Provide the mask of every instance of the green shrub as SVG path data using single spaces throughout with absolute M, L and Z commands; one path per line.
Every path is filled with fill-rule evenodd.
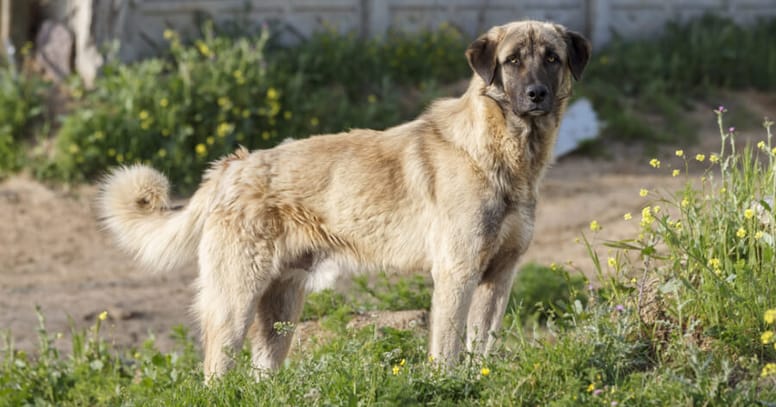
M 383 128 L 397 123 L 417 113 L 426 96 L 403 102 L 402 86 L 423 86 L 429 94 L 435 92 L 435 85 L 424 81 L 432 77 L 449 78 L 452 71 L 445 65 L 455 53 L 464 69 L 462 37 L 450 29 L 416 36 L 391 36 L 384 43 L 324 32 L 298 47 L 267 52 L 268 30 L 259 36 L 236 38 L 216 35 L 210 25 L 205 25 L 203 38 L 186 45 L 172 30 L 164 32 L 170 46 L 168 59 L 148 59 L 132 65 L 109 63 L 91 92 L 86 92 L 75 110 L 65 118 L 56 143 L 55 172 L 65 180 L 83 180 L 92 178 L 111 166 L 139 161 L 149 163 L 168 174 L 179 189 L 188 190 L 197 184 L 202 171 L 209 161 L 232 151 L 239 144 L 254 148 L 268 148 L 291 136 L 295 138 L 365 126 Z M 421 51 L 435 52 L 438 62 L 427 65 L 419 55 Z
M 0 71 L 0 177 L 21 168 L 25 162 L 26 154 L 24 147 L 25 142 L 30 142 L 35 133 L 35 126 L 39 124 L 43 114 L 45 94 L 47 86 L 40 78 L 33 74 L 17 74 L 15 70 L 9 67 L 2 67 Z

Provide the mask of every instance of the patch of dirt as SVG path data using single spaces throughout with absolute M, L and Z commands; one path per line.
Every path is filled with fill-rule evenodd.
M 174 342 L 170 336 L 172 328 L 180 323 L 197 333 L 193 317 L 188 312 L 194 297 L 193 283 L 196 271 L 192 268 L 168 274 L 151 274 L 140 269 L 131 258 L 114 247 L 106 235 L 98 229 L 92 206 L 95 190 L 94 186 L 81 186 L 67 191 L 46 186 L 25 176 L 15 176 L 0 183 L 0 330 L 9 330 L 16 347 L 30 351 L 37 346 L 37 318 L 34 306 L 39 305 L 50 333 L 67 332 L 71 325 L 80 328 L 91 325 L 102 311 L 107 310 L 110 318 L 103 331 L 117 346 L 137 346 L 151 333 L 155 334 L 158 346 L 163 350 L 172 349 Z M 594 242 L 619 239 L 634 235 L 638 227 L 638 216 L 649 199 L 638 196 L 641 188 L 670 192 L 678 190 L 688 179 L 669 175 L 673 168 L 683 168 L 682 161 L 673 155 L 676 148 L 684 148 L 689 158 L 700 152 L 709 153 L 719 149 L 719 137 L 711 105 L 699 106 L 692 116 L 701 124 L 699 144 L 692 146 L 667 146 L 660 149 L 661 169 L 652 169 L 642 148 L 626 145 L 611 146 L 612 158 L 607 160 L 571 156 L 562 159 L 549 170 L 541 189 L 541 198 L 538 206 L 534 240 L 523 261 L 546 264 L 571 262 L 580 272 L 590 275 L 592 271 L 586 248 L 575 240 L 584 231 Z M 423 326 L 426 317 L 416 312 L 391 313 L 381 312 L 357 317 L 351 324 L 355 327 L 371 324 L 400 327 Z M 755 117 L 776 117 L 776 97 L 754 92 L 745 92 L 722 97 L 749 109 Z M 298 343 L 321 336 L 321 330 L 316 323 L 303 323 L 298 328 Z M 759 140 L 765 136 L 758 122 L 752 129 L 743 131 L 739 140 Z M 589 222 L 596 219 L 604 229 L 593 237 L 589 230 Z M 631 212 L 634 219 L 628 222 L 623 219 L 625 212 Z M 693 164 L 691 171 L 698 172 L 701 167 Z M 64 338 L 58 347 L 67 348 Z

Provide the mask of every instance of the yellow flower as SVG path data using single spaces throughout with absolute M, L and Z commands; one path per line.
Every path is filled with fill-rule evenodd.
M 653 208 L 652 212 L 655 214 L 657 214 L 661 211 L 661 207 L 659 205 L 655 205 Z
M 405 366 L 406 362 L 406 359 L 402 358 L 404 359 L 400 359 L 402 360 L 400 361 L 399 366 L 403 366 L 401 367 Z
M 768 344 L 772 342 L 774 335 L 775 334 L 771 331 L 764 331 L 761 336 L 761 340 L 762 344 Z
M 166 98 L 162 98 L 161 100 L 160 98 L 159 105 L 162 107 L 167 107 L 169 103 L 168 99 Z
M 654 222 L 654 218 L 652 214 L 651 209 L 648 205 L 647 207 L 643 208 L 642 211 L 642 218 L 640 223 L 642 227 L 645 227 L 649 225 L 653 222 Z
M 654 158 L 650 160 L 649 164 L 654 168 L 660 168 L 660 164 L 661 164 L 659 160 L 655 158 Z
M 594 220 L 592 222 L 591 220 L 589 227 L 591 231 L 596 232 L 601 230 L 601 227 L 598 221 Z
M 616 268 L 617 264 L 617 260 L 615 258 L 609 257 L 607 261 L 608 265 L 612 268 Z
M 367 99 L 370 104 L 372 104 L 376 103 L 377 99 L 375 95 L 371 94 L 369 95 L 368 95 Z
M 277 90 L 271 87 L 267 90 L 267 94 L 266 94 L 268 99 L 273 100 L 277 99 L 279 96 L 279 94 Z
M 146 120 L 149 116 L 149 112 L 145 110 L 141 110 L 139 113 L 138 118 L 139 116 L 140 120 Z
M 208 45 L 201 41 L 196 41 L 196 45 L 200 52 L 203 56 L 208 57 L 210 54 L 210 50 L 208 46 Z
M 167 154 L 167 153 L 166 149 L 162 148 L 160 148 L 157 153 L 158 156 L 162 158 L 164 158 Z
M 705 160 L 705 155 L 700 153 L 696 155 L 695 158 L 697 161 L 702 162 Z
M 762 231 L 757 231 L 754 236 L 755 240 L 761 240 L 764 235 Z
M 171 40 L 175 35 L 175 33 L 173 30 L 169 29 L 165 29 L 163 33 L 163 37 L 167 40 Z
M 761 373 L 761 377 L 766 377 L 771 375 L 776 374 L 776 363 L 767 363 L 763 368 Z
M 80 150 L 79 146 L 77 144 L 71 143 L 68 148 L 68 150 L 71 154 L 75 154 L 79 152 Z
M 231 123 L 222 122 L 217 126 L 217 130 L 216 131 L 218 136 L 222 138 L 231 133 L 234 128 L 234 127 Z
M 104 311 L 100 313 L 98 317 L 100 321 L 103 321 L 107 319 L 108 313 L 107 311 Z
M 207 153 L 207 149 L 205 145 L 201 143 L 195 146 L 195 151 L 197 155 L 202 156 L 206 155 Z
M 490 373 L 490 369 L 486 367 L 483 367 L 481 370 L 481 375 L 484 376 L 488 376 Z
M 632 215 L 629 211 L 628 213 L 625 213 L 623 217 L 625 221 L 626 220 L 627 221 L 632 219 Z
M 392 374 L 394 375 L 398 375 L 400 371 L 400 367 L 398 365 L 394 365 L 392 369 Z
M 689 206 L 689 200 L 687 198 L 683 198 L 680 204 L 682 208 L 687 208 L 685 207 Z
M 261 136 L 264 141 L 268 141 L 270 138 L 270 133 L 267 131 L 263 131 L 261 134 Z
M 206 138 L 206 144 L 209 145 L 213 145 L 215 141 L 215 139 L 211 136 Z
M 104 132 L 100 131 L 96 131 L 93 135 L 94 139 L 97 140 L 102 140 L 104 137 Z
M 707 263 L 709 267 L 713 268 L 714 269 L 719 269 L 721 265 L 721 261 L 717 258 L 710 258 Z
M 241 116 L 244 118 L 248 118 L 249 117 L 251 113 L 250 110 L 246 109 L 245 109 L 241 112 Z
M 116 150 L 113 148 L 109 148 L 107 151 L 107 155 L 110 157 L 112 157 L 116 155 Z
M 310 123 L 313 127 L 317 127 L 319 124 L 319 119 L 317 117 L 313 117 L 310 119 Z
M 640 188 L 639 195 L 642 197 L 646 197 L 648 195 L 649 191 L 646 189 L 642 188 L 641 190 Z
M 776 321 L 776 309 L 770 309 L 765 312 L 764 317 L 764 321 L 769 324 L 775 323 L 773 322 Z
M 217 104 L 222 108 L 225 110 L 231 108 L 232 104 L 231 100 L 227 97 L 226 96 L 222 96 L 217 99 Z
M 684 151 L 680 149 L 678 149 L 677 151 L 676 149 L 675 155 L 678 157 L 683 157 L 684 155 Z
M 757 148 L 763 150 L 767 149 L 764 141 L 759 141 L 757 144 Z
M 672 176 L 675 177 L 679 175 L 680 175 L 680 170 L 676 169 L 675 168 L 672 172 Z
M 595 389 L 596 388 L 594 383 L 590 383 L 588 387 L 587 388 L 587 392 L 592 393 Z
M 283 115 L 284 119 L 286 120 L 290 120 L 293 116 L 292 112 L 288 111 L 285 111 Z
M 753 210 L 750 208 L 749 208 L 744 211 L 744 217 L 747 219 L 752 219 L 754 215 L 754 210 Z
M 772 154 L 776 155 L 776 147 L 774 147 L 771 151 Z
M 714 163 L 718 163 L 720 159 L 718 155 L 716 154 L 711 154 L 709 158 L 710 162 Z
M 742 227 L 738 227 L 740 228 L 736 231 L 736 236 L 739 238 L 743 239 L 747 234 L 746 230 Z

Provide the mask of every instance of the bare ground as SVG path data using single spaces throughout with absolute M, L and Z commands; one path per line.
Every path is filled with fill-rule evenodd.
M 18 349 L 31 350 L 36 348 L 38 323 L 35 308 L 37 304 L 46 318 L 49 332 L 67 332 L 72 324 L 79 328 L 91 325 L 100 312 L 107 310 L 109 314 L 105 335 L 118 346 L 137 346 L 151 334 L 155 334 L 157 345 L 164 350 L 172 348 L 171 328 L 181 323 L 196 332 L 195 321 L 188 311 L 194 295 L 192 284 L 196 274 L 193 268 L 167 274 L 151 274 L 138 268 L 129 257 L 115 248 L 106 235 L 99 230 L 92 209 L 95 186 L 79 186 L 69 190 L 47 186 L 22 175 L 0 182 L 0 331 L 10 332 L 12 339 Z M 671 192 L 680 188 L 688 178 L 670 176 L 671 169 L 681 163 L 674 155 L 675 146 L 662 147 L 658 155 L 663 163 L 660 169 L 651 168 L 642 148 L 618 144 L 610 149 L 615 153 L 608 159 L 566 157 L 549 169 L 543 185 L 537 215 L 535 238 L 523 261 L 547 264 L 572 262 L 574 269 L 589 275 L 592 269 L 585 247 L 575 241 L 594 218 L 602 224 L 604 230 L 596 235 L 595 240 L 614 240 L 632 236 L 636 229 L 638 215 L 648 200 L 638 195 L 641 188 Z M 717 151 L 719 140 L 710 106 L 700 106 L 694 114 L 701 124 L 699 144 L 685 149 L 688 154 Z M 726 96 L 746 105 L 755 117 L 776 117 L 776 96 L 749 92 Z M 423 326 L 424 314 L 375 313 L 357 318 L 355 325 L 373 323 L 399 326 Z M 760 139 L 763 133 L 755 127 L 745 131 L 741 139 Z M 316 336 L 314 324 L 300 327 L 301 336 Z M 625 212 L 634 213 L 634 220 L 627 222 L 622 218 Z

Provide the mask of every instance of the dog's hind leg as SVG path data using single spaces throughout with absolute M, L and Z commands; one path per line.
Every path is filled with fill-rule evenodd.
M 255 314 L 256 304 L 262 288 L 260 273 L 269 273 L 271 264 L 268 256 L 262 256 L 257 253 L 255 244 L 247 244 L 238 240 L 230 230 L 214 227 L 204 233 L 199 252 L 200 274 L 198 281 L 199 288 L 197 308 L 201 324 L 204 355 L 204 373 L 206 383 L 213 379 L 222 375 L 232 364 L 232 355 L 239 350 L 243 342 L 247 329 Z M 266 265 L 255 260 L 261 258 L 267 258 Z
M 288 353 L 293 338 L 293 324 L 296 324 L 303 307 L 305 294 L 303 282 L 293 278 L 285 279 L 281 277 L 274 280 L 264 292 L 257 302 L 257 312 L 247 336 L 251 342 L 253 367 L 256 371 L 256 377 L 259 378 L 267 372 L 278 368 L 282 364 Z

